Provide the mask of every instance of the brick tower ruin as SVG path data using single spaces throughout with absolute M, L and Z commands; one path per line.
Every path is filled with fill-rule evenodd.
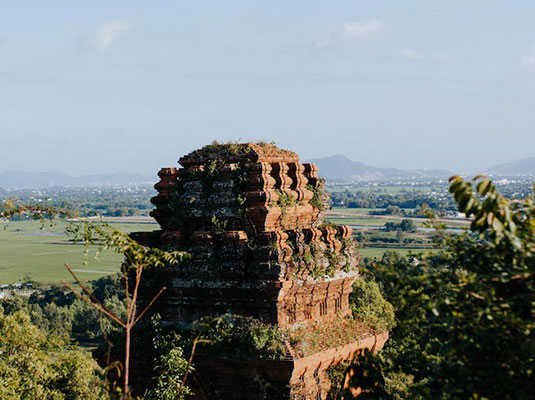
M 151 214 L 161 226 L 160 231 L 135 233 L 131 236 L 141 243 L 169 250 L 185 250 L 193 256 L 179 265 L 147 272 L 140 292 L 141 300 L 151 298 L 164 284 L 168 287 L 154 308 L 167 326 L 184 326 L 202 317 L 226 314 L 248 317 L 280 330 L 284 353 L 274 356 L 252 352 L 243 357 L 239 351 L 231 351 L 227 354 L 208 352 L 195 355 L 196 399 L 325 399 L 330 386 L 326 372 L 327 368 L 350 358 L 364 348 L 381 348 L 387 337 L 387 333 L 376 333 L 351 317 L 349 298 L 353 283 L 358 276 L 359 254 L 355 251 L 350 227 L 323 223 L 328 198 L 314 163 L 300 163 L 297 154 L 266 143 L 248 144 L 213 144 L 192 152 L 180 159 L 181 168 L 162 168 L 158 174 L 161 180 L 155 186 L 159 194 L 150 200 L 156 207 Z

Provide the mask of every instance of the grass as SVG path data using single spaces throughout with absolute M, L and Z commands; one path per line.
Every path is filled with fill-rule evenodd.
M 383 211 L 386 209 L 384 208 L 351 208 L 345 207 L 336 206 L 332 207 L 332 212 L 340 212 L 346 214 L 364 214 L 368 215 L 371 212 L 376 212 Z M 401 208 L 401 210 L 408 211 L 412 211 L 415 209 L 405 208 Z
M 377 194 L 386 193 L 394 194 L 415 192 L 422 193 L 428 193 L 434 191 L 438 191 L 442 190 L 438 186 L 422 185 L 409 186 L 403 185 L 374 186 L 358 186 L 346 185 L 334 186 L 330 185 L 326 188 L 330 193 L 337 192 L 343 192 L 347 190 L 350 192 L 356 192 L 373 193 Z
M 63 280 L 72 281 L 72 278 L 64 267 L 64 263 L 69 263 L 81 280 L 91 280 L 118 271 L 118 266 L 122 260 L 122 256 L 111 251 L 102 252 L 96 260 L 93 250 L 87 258 L 87 265 L 84 265 L 84 246 L 69 242 L 69 238 L 64 232 L 67 222 L 59 222 L 53 226 L 45 225 L 43 230 L 40 221 L 19 221 L 0 224 L 0 284 L 6 284 L 20 282 L 28 273 L 36 281 L 42 284 L 49 284 L 58 283 Z M 114 223 L 112 225 L 123 232 L 144 231 L 157 229 L 157 224 Z
M 296 356 L 300 358 L 323 351 L 327 349 L 347 344 L 374 334 L 372 329 L 363 322 L 354 318 L 337 318 L 336 323 L 327 324 L 317 322 L 310 326 L 298 326 L 296 329 L 289 332 L 289 339 Z
M 390 218 L 364 217 L 354 217 L 332 216 L 328 216 L 327 219 L 330 222 L 337 224 L 345 224 L 355 226 L 383 227 L 387 222 L 399 222 L 404 218 Z M 416 226 L 421 227 L 424 223 L 424 219 L 421 219 L 421 221 L 419 220 L 414 221 Z
M 340 212 L 346 214 L 367 214 L 371 211 L 383 211 L 386 209 L 382 208 L 350 208 L 337 206 L 333 206 L 335 207 L 332 207 L 332 212 Z
M 338 215 L 328 214 L 326 219 L 330 222 L 337 224 L 344 224 L 356 226 L 382 227 L 388 222 L 399 222 L 406 217 L 390 216 L 373 216 L 353 215 L 349 214 L 343 215 Z M 416 226 L 423 226 L 425 219 L 413 219 Z
M 435 252 L 439 249 L 417 248 L 399 248 L 377 247 L 372 248 L 362 248 L 358 249 L 361 254 L 363 258 L 378 258 L 378 259 L 382 258 L 383 254 L 388 251 L 393 251 L 405 255 L 410 254 L 408 253 L 416 254 L 428 252 Z
M 333 207 L 331 211 L 327 213 L 326 220 L 336 224 L 344 224 L 356 226 L 383 227 L 388 222 L 399 222 L 404 219 L 412 219 L 417 227 L 423 227 L 427 219 L 394 215 L 379 216 L 369 215 L 369 212 L 373 210 L 369 208 L 353 208 Z M 463 220 L 441 219 L 447 228 L 457 228 L 468 225 L 470 221 Z

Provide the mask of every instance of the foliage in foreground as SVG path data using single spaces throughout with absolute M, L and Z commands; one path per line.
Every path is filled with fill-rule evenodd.
M 470 233 L 445 238 L 446 249 L 440 253 L 422 256 L 418 266 L 393 253 L 385 255 L 382 261 L 372 264 L 370 268 L 388 300 L 395 306 L 397 323 L 386 346 L 379 355 L 365 354 L 350 367 L 354 375 L 352 382 L 354 395 L 357 388 L 364 391 L 358 399 L 511 399 L 532 398 L 535 391 L 534 367 L 535 363 L 535 208 L 532 196 L 522 201 L 508 200 L 499 194 L 488 179 L 479 180 L 475 194 L 472 184 L 457 177 L 452 180 L 451 190 L 462 212 L 474 217 Z M 352 398 L 352 391 L 345 391 L 344 399 Z
M 98 366 L 88 353 L 70 345 L 67 337 L 48 334 L 44 331 L 31 323 L 29 315 L 22 310 L 6 316 L 0 311 L 0 398 L 5 400 L 26 399 L 42 399 L 59 400 L 76 399 L 99 400 L 107 398 Z
M 155 363 L 156 378 L 153 386 L 144 397 L 144 400 L 181 400 L 193 394 L 189 387 L 185 385 L 185 376 L 194 370 L 189 361 L 185 359 L 183 349 L 184 339 L 177 333 L 172 331 L 166 333 L 162 330 L 158 320 L 156 320 L 153 343 L 156 352 Z
M 166 288 L 162 287 L 158 293 L 140 313 L 137 309 L 137 296 L 143 270 L 150 267 L 161 267 L 179 262 L 190 255 L 183 252 L 169 252 L 141 245 L 127 235 L 112 228 L 108 225 L 83 221 L 69 227 L 68 232 L 86 245 L 86 255 L 90 245 L 98 245 L 98 251 L 112 249 L 124 256 L 121 270 L 125 284 L 125 296 L 121 299 L 116 295 L 110 305 L 97 296 L 108 294 L 106 290 L 101 293 L 81 282 L 69 266 L 65 265 L 82 291 L 77 291 L 69 282 L 63 282 L 80 301 L 67 305 L 72 307 L 59 309 L 54 303 L 47 304 L 44 309 L 37 306 L 33 311 L 40 311 L 40 315 L 32 312 L 32 316 L 45 327 L 40 338 L 43 349 L 51 350 L 48 346 L 57 343 L 52 341 L 56 336 L 63 338 L 62 346 L 69 344 L 71 340 L 69 334 L 73 324 L 68 324 L 68 317 L 73 315 L 72 308 L 78 308 L 85 310 L 89 319 L 96 317 L 98 321 L 103 321 L 102 316 L 108 317 L 108 324 L 100 327 L 107 342 L 111 345 L 106 335 L 111 332 L 111 322 L 115 323 L 124 329 L 125 334 L 124 353 L 124 364 L 118 361 L 107 367 L 117 367 L 124 380 L 122 388 L 116 388 L 114 382 L 107 386 L 123 400 L 131 398 L 129 378 L 131 331 L 151 305 Z M 21 369 L 9 369 L 3 365 L 0 373 L 5 374 L 5 379 L 0 379 L 0 390 L 6 390 L 5 399 L 13 393 L 21 398 L 27 398 L 18 392 L 26 390 L 39 398 L 52 399 L 83 399 L 92 398 L 83 393 L 73 392 L 66 397 L 58 390 L 48 374 L 43 379 L 42 391 L 32 392 L 32 383 L 27 390 L 24 386 L 27 380 L 23 375 L 32 369 L 28 361 Z M 16 216 L 25 216 L 53 223 L 54 218 L 67 216 L 71 213 L 60 209 L 4 202 L 0 206 L 0 219 Z M 23 315 L 33 330 L 40 331 L 39 327 L 32 325 L 30 316 L 22 310 L 28 311 L 29 307 L 39 303 L 42 298 L 30 305 L 17 297 L 14 302 L 6 302 L 11 315 L 5 316 L 8 320 Z M 183 361 L 181 350 L 172 358 L 156 360 L 157 365 L 172 361 L 171 367 Z M 179 384 L 179 393 L 186 394 L 185 380 L 189 369 L 190 359 L 184 378 Z M 174 393 L 168 395 L 156 393 L 154 399 L 178 398 Z M 22 347 L 21 346 L 0 350 L 0 354 L 10 354 Z M 55 318 L 53 325 L 43 316 L 43 310 Z M 59 291 L 58 295 L 68 302 L 67 297 L 72 301 L 73 297 Z M 53 347 L 55 359 L 59 358 L 59 350 Z M 80 351 L 80 355 L 91 359 L 89 354 Z M 22 331 L 18 333 L 24 339 L 28 332 Z M 70 388 L 70 382 L 64 381 L 64 388 Z M 129 289 L 129 280 L 133 281 L 132 293 Z M 73 370 L 86 374 L 82 367 Z M 172 371 L 168 377 L 176 377 L 176 371 Z M 2 316 L 5 309 L 1 306 Z M 173 383 L 166 381 L 167 386 Z

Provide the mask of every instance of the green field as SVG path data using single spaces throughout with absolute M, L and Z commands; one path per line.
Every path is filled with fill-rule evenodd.
M 397 216 L 382 216 L 368 215 L 372 209 L 366 208 L 353 208 L 333 207 L 331 211 L 327 213 L 326 220 L 336 224 L 345 224 L 353 226 L 359 226 L 363 228 L 354 228 L 354 231 L 363 230 L 381 228 L 388 222 L 398 222 L 407 217 Z M 394 251 L 405 255 L 411 253 L 416 254 L 431 251 L 437 251 L 426 248 L 400 248 L 397 246 L 388 247 L 365 247 L 358 249 L 364 258 L 381 258 L 385 251 Z M 457 228 L 467 223 L 463 221 L 459 221 L 443 220 L 447 227 Z M 411 218 L 417 227 L 424 227 L 425 219 L 419 218 Z M 432 232 L 427 233 L 419 230 L 419 235 L 430 235 Z M 381 232 L 379 230 L 373 232 Z
M 345 214 L 367 214 L 371 211 L 383 211 L 386 209 L 382 208 L 374 208 L 376 209 L 368 208 L 351 208 L 335 206 L 336 207 L 332 207 L 332 211 L 335 212 L 342 212 Z
M 412 193 L 416 192 L 421 193 L 428 193 L 432 191 L 437 191 L 441 189 L 436 186 L 423 185 L 421 186 L 392 185 L 384 186 L 370 186 L 366 187 L 360 186 L 342 186 L 336 186 L 330 185 L 326 187 L 327 191 L 331 193 L 338 192 L 343 192 L 347 191 L 352 192 L 356 192 L 358 191 L 378 194 L 381 193 L 397 194 L 402 193 Z
M 67 222 L 59 222 L 53 226 L 46 224 L 43 229 L 40 221 L 17 221 L 19 222 L 0 223 L 0 284 L 5 284 L 21 282 L 28 273 L 32 279 L 43 284 L 59 283 L 63 280 L 73 281 L 63 265 L 67 262 L 76 272 L 82 280 L 91 280 L 118 271 L 118 266 L 122 260 L 120 255 L 110 251 L 104 252 L 96 260 L 94 256 L 94 248 L 88 257 L 84 257 L 84 246 L 72 243 L 64 232 Z M 380 227 L 390 220 L 399 220 L 399 217 L 389 218 L 367 215 L 368 209 L 358 209 L 336 208 L 332 210 L 344 215 L 328 215 L 327 220 L 339 224 Z M 385 251 L 391 250 L 405 254 L 410 252 L 417 253 L 425 249 L 413 249 L 378 247 L 358 249 L 364 257 L 373 258 L 380 258 Z M 157 223 L 141 223 L 113 222 L 112 225 L 121 231 L 127 233 L 135 231 L 149 231 L 158 229 Z M 419 227 L 423 221 L 415 221 Z
M 395 215 L 388 215 L 384 216 L 380 215 L 371 215 L 368 213 L 374 209 L 364 208 L 355 208 L 333 207 L 327 214 L 327 221 L 337 224 L 344 224 L 356 226 L 379 227 L 383 227 L 388 222 L 399 222 L 404 219 L 412 219 L 417 227 L 425 227 L 426 218 L 421 218 L 407 217 Z M 445 224 L 447 228 L 457 228 L 469 225 L 469 221 L 458 219 L 443 219 L 440 221 Z M 375 209 L 377 211 L 381 209 Z
M 393 251 L 401 254 L 406 255 L 410 253 L 415 254 L 430 252 L 434 252 L 438 251 L 437 249 L 417 248 L 408 249 L 399 248 L 376 247 L 372 248 L 362 248 L 358 249 L 362 256 L 363 257 L 371 258 L 371 259 L 375 258 L 380 259 L 386 251 Z
M 0 223 L 0 284 L 6 284 L 20 282 L 26 274 L 30 274 L 32 279 L 44 284 L 58 283 L 64 280 L 73 281 L 71 277 L 64 267 L 64 263 L 68 263 L 82 280 L 91 280 L 118 271 L 118 266 L 121 261 L 121 256 L 111 251 L 104 252 L 95 260 L 94 248 L 87 259 L 87 265 L 84 265 L 84 246 L 69 242 L 69 238 L 64 232 L 66 222 L 59 222 L 54 226 L 45 225 L 44 229 L 41 229 L 42 225 L 39 221 L 19 221 L 21 222 Z M 124 232 L 145 231 L 157 229 L 157 224 L 115 223 L 111 225 Z
M 359 213 L 353 212 L 346 213 L 348 212 L 333 209 L 334 213 L 329 213 L 326 218 L 329 222 L 337 224 L 344 224 L 356 226 L 383 227 L 388 222 L 399 222 L 405 217 L 397 216 L 376 216 L 367 214 L 368 209 L 363 209 L 367 211 Z M 423 226 L 425 219 L 414 219 L 413 220 L 416 226 Z

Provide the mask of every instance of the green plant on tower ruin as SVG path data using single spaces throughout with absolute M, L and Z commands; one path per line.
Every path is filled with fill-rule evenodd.
M 323 186 L 319 185 L 314 186 L 310 184 L 309 184 L 305 187 L 313 193 L 313 197 L 312 198 L 309 202 L 310 204 L 320 211 L 324 211 L 325 209 L 325 205 L 323 201 L 324 191 Z

